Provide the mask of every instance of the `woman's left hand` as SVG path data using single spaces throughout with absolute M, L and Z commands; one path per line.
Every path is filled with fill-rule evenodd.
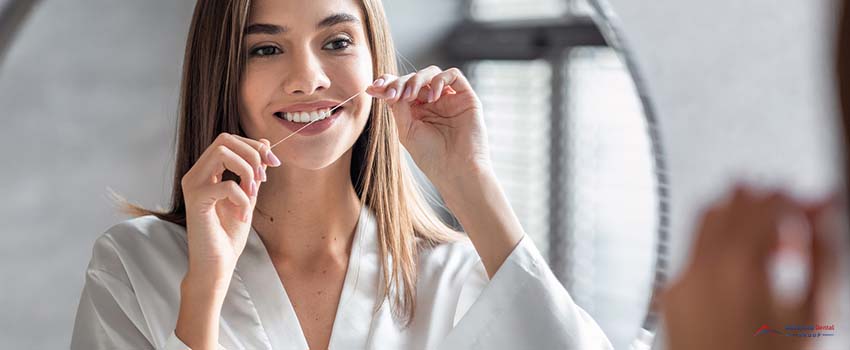
M 435 66 L 430 66 L 420 71 L 399 77 L 387 74 L 381 76 L 365 91 L 372 96 L 385 100 L 391 108 L 395 119 L 400 140 L 418 166 L 438 188 L 453 182 L 470 171 L 490 170 L 490 161 L 482 105 L 463 73 L 457 68 L 443 70 Z

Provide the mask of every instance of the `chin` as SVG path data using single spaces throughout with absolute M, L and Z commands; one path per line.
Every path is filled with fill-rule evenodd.
M 351 148 L 356 139 L 351 139 L 351 145 L 346 145 L 341 143 L 344 138 L 340 135 L 337 137 L 329 137 L 324 139 L 328 142 L 321 142 L 317 139 L 313 139 L 314 142 L 309 142 L 301 143 L 294 147 L 290 148 L 285 152 L 279 152 L 284 154 L 279 154 L 284 163 L 284 166 L 289 166 L 307 170 L 318 170 L 326 168 L 332 165 L 341 159 Z

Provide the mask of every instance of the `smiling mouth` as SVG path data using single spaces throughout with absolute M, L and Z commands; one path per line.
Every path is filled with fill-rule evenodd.
M 330 112 L 331 108 L 323 108 L 312 111 L 290 112 L 275 112 L 274 115 L 278 118 L 291 122 L 307 124 L 311 122 L 320 121 L 340 112 L 343 108 L 342 106 L 335 108 L 332 113 Z

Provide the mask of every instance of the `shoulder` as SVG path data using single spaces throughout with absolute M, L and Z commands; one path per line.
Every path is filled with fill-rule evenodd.
M 80 330 L 96 328 L 95 332 L 100 332 L 102 326 L 116 327 L 128 337 L 132 335 L 138 336 L 137 342 L 145 340 L 158 344 L 163 343 L 176 321 L 180 298 L 180 284 L 188 266 L 187 247 L 183 227 L 152 216 L 144 216 L 124 221 L 110 227 L 95 240 L 92 250 L 92 256 L 86 271 L 86 277 L 76 323 Z M 141 333 L 131 330 L 135 325 Z
M 465 235 L 463 237 L 455 241 L 420 248 L 419 253 L 419 271 L 420 276 L 427 279 L 430 276 L 448 274 L 459 276 L 468 273 L 470 269 L 480 264 L 480 258 L 471 241 Z
M 185 228 L 179 225 L 163 220 L 151 215 L 147 215 L 123 221 L 109 228 L 95 240 L 92 250 L 92 257 L 87 269 L 108 273 L 114 276 L 126 275 L 131 271 L 142 271 L 157 268 L 156 264 L 173 261 L 179 261 L 187 256 L 187 248 Z

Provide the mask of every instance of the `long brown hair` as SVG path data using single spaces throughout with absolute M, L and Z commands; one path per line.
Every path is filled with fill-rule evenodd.
M 375 214 L 383 277 L 380 299 L 390 297 L 393 317 L 407 327 L 415 314 L 417 258 L 419 248 L 457 240 L 461 235 L 442 221 L 424 199 L 422 189 L 414 179 L 403 158 L 394 118 L 386 102 L 375 99 L 365 129 L 353 146 L 350 176 L 361 202 Z M 188 34 L 180 95 L 176 161 L 170 210 L 156 211 L 125 203 L 127 210 L 133 216 L 151 215 L 186 227 L 186 213 L 181 180 L 219 133 L 224 132 L 246 136 L 239 123 L 238 90 L 245 60 L 242 46 L 250 0 L 199 0 L 196 5 Z M 385 73 L 397 74 L 395 51 L 381 0 L 362 0 L 362 9 L 366 17 L 364 22 L 373 58 L 374 79 Z M 226 173 L 225 179 L 239 181 L 232 173 Z
M 850 200 L 850 148 L 850 111 L 850 1 L 843 1 L 842 5 L 842 15 L 837 33 L 836 48 L 837 53 L 836 68 L 838 78 L 837 83 L 839 94 L 838 94 L 842 116 L 841 121 L 843 128 L 843 142 L 845 177 L 845 191 L 848 191 L 846 197 Z

